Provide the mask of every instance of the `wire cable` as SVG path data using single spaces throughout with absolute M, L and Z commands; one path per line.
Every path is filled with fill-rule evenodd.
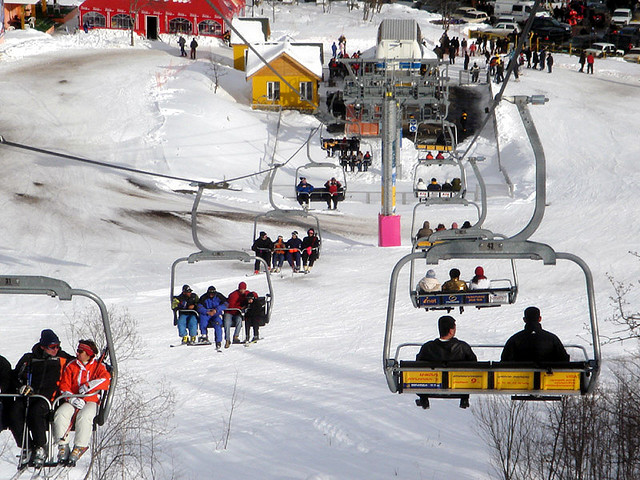
M 270 172 L 279 166 L 274 166 L 270 168 L 249 174 L 219 181 L 206 182 L 199 180 L 147 171 L 115 164 L 85 158 L 31 146 L 9 141 L 0 135 L 0 143 L 12 147 L 29 151 L 76 161 L 102 167 L 130 172 L 133 173 L 178 181 L 187 182 L 192 185 L 203 185 L 207 187 L 213 187 L 226 184 L 229 182 L 251 177 Z M 308 143 L 304 142 L 285 163 L 287 163 Z

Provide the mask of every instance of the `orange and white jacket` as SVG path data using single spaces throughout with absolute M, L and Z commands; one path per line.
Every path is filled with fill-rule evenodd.
M 67 364 L 63 372 L 60 382 L 60 391 L 64 394 L 80 394 L 95 393 L 97 394 L 81 398 L 86 402 L 93 402 L 97 403 L 99 399 L 98 393 L 108 389 L 111 377 L 105 366 L 97 361 L 95 357 L 86 365 L 85 365 L 77 359 L 75 359 Z

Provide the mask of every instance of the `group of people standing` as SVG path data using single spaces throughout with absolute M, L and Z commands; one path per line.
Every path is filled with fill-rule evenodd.
M 276 242 L 273 242 L 264 231 L 260 232 L 258 238 L 254 242 L 251 248 L 256 254 L 256 256 L 264 260 L 272 272 L 276 273 L 280 273 L 285 260 L 285 258 L 292 269 L 293 273 L 300 273 L 301 263 L 303 268 L 303 273 L 310 273 L 313 266 L 319 255 L 321 241 L 314 229 L 310 228 L 307 232 L 307 236 L 302 239 L 298 238 L 298 232 L 294 230 L 289 240 L 284 241 L 283 236 L 279 235 Z M 260 260 L 256 260 L 254 268 L 254 274 L 260 274 Z
M 89 447 L 93 426 L 93 421 L 98 412 L 101 393 L 109 389 L 111 376 L 99 355 L 99 349 L 92 339 L 79 340 L 75 356 L 62 350 L 59 337 L 50 328 L 41 331 L 40 340 L 33 346 L 30 352 L 23 354 L 13 370 L 5 358 L 0 356 L 0 385 L 2 394 L 15 394 L 15 397 L 2 397 L 0 405 L 0 429 L 9 428 L 17 444 L 21 448 L 19 469 L 31 465 L 37 468 L 42 467 L 47 459 L 49 443 L 58 444 L 57 464 L 73 466 Z M 50 420 L 53 420 L 53 438 L 47 438 Z M 70 448 L 70 435 L 75 428 L 74 447 Z
M 185 48 L 186 44 L 186 39 L 181 35 L 179 35 L 178 40 L 178 44 L 180 47 L 180 57 L 186 57 L 187 55 Z M 196 59 L 196 54 L 198 43 L 194 37 L 189 44 L 190 48 L 190 59 Z
M 213 286 L 209 286 L 204 294 L 200 297 L 194 293 L 189 285 L 183 285 L 181 293 L 172 300 L 172 307 L 174 314 L 174 325 L 176 325 L 183 344 L 211 344 L 208 335 L 208 328 L 214 328 L 215 344 L 217 349 L 221 348 L 224 330 L 225 348 L 229 348 L 231 344 L 254 342 L 259 341 L 259 328 L 265 321 L 265 307 L 264 300 L 257 293 L 248 290 L 246 282 L 240 282 L 237 289 L 226 296 L 221 293 Z M 243 318 L 245 322 L 245 342 L 240 341 L 240 337 Z M 249 340 L 251 331 L 254 337 Z M 235 330 L 231 336 L 231 327 Z M 201 334 L 198 338 L 198 328 Z

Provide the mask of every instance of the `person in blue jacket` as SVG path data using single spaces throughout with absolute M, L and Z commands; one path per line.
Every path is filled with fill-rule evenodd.
M 298 231 L 293 231 L 289 240 L 285 242 L 285 246 L 287 250 L 287 260 L 292 269 L 294 273 L 298 273 L 300 271 L 301 259 L 301 254 L 302 240 L 298 236 Z
M 211 327 L 214 328 L 215 336 L 216 348 L 220 348 L 222 339 L 222 316 L 226 307 L 228 306 L 226 297 L 216 290 L 215 286 L 209 286 L 206 293 L 199 300 L 197 306 L 197 310 L 199 314 L 199 323 L 201 335 L 199 340 L 202 344 L 209 342 L 207 329 Z
M 296 186 L 297 198 L 298 203 L 304 207 L 309 209 L 310 196 L 314 189 L 313 185 L 307 183 L 306 177 L 302 176 L 300 178 L 300 183 Z

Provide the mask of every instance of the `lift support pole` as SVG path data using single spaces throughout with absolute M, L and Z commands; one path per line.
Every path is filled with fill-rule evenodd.
M 397 114 L 398 107 L 397 102 L 391 91 L 387 91 L 383 103 L 382 134 L 382 205 L 378 220 L 379 241 L 378 245 L 382 247 L 401 246 L 401 239 L 400 216 L 395 214 L 396 208 L 396 198 L 395 193 L 396 177 L 397 145 L 398 141 Z

